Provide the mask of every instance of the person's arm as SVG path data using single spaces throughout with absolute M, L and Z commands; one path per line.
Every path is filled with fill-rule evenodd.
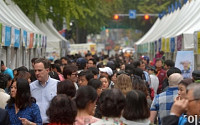
M 153 100 L 150 110 L 150 116 L 149 121 L 150 119 L 151 123 L 154 123 L 154 121 L 157 115 L 157 113 L 159 109 L 159 102 L 158 104 L 159 95 L 156 95 Z
M 21 121 L 23 125 L 37 125 L 37 124 L 30 121 L 25 118 L 19 118 Z
M 180 97 L 176 97 L 178 98 L 175 98 L 174 103 L 171 109 L 170 114 L 171 115 L 167 116 L 162 119 L 162 125 L 178 125 L 179 119 L 179 118 L 181 115 L 182 114 L 185 112 L 188 104 L 188 100 L 182 99 Z
M 150 118 L 149 118 L 152 124 L 154 123 L 155 118 L 157 114 L 157 111 L 150 111 Z
M 42 125 L 42 120 L 39 108 L 37 104 L 35 103 L 31 104 L 33 105 L 32 108 L 32 112 L 34 119 L 34 121 L 32 121 L 38 125 Z
M 0 123 L 2 123 L 4 125 L 10 125 L 10 121 L 8 112 L 5 110 L 1 108 L 0 109 L 0 115 L 1 113 L 0 118 Z

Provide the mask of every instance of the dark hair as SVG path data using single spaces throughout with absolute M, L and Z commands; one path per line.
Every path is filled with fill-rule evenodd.
M 108 78 L 104 75 L 103 75 L 99 77 L 99 80 L 103 78 L 106 78 L 109 84 L 110 84 L 110 79 Z
M 7 84 L 7 77 L 4 75 L 6 74 L 0 73 L 0 88 L 5 89 Z M 8 74 L 8 76 L 9 76 L 9 75 Z
M 18 68 L 17 67 L 17 72 L 21 71 L 25 71 L 28 72 L 28 71 L 27 67 L 23 66 L 22 66 Z
M 157 58 L 155 62 L 161 61 L 163 64 L 163 60 L 161 58 Z
M 62 65 L 62 63 L 60 59 L 58 59 L 54 61 L 54 64 Z
M 56 79 L 56 80 L 60 80 L 60 79 L 57 72 L 53 71 L 51 71 L 48 73 L 50 77 Z
M 130 76 L 133 74 L 134 66 L 133 64 L 126 64 L 125 67 L 125 72 L 128 73 L 129 77 Z
M 200 80 L 200 71 L 199 70 L 195 70 L 192 72 L 192 76 L 194 80 L 194 81 L 199 80 Z
M 89 86 L 81 86 L 77 91 L 77 93 L 75 99 L 76 104 L 78 109 L 85 109 L 89 101 L 90 103 L 90 101 L 93 102 L 97 99 L 97 95 L 98 96 L 96 91 L 93 87 Z
M 88 86 L 92 86 L 93 88 L 97 90 L 99 88 L 102 86 L 102 82 L 98 79 L 94 79 L 94 78 L 90 80 L 89 79 Z
M 170 60 L 167 60 L 163 63 L 165 63 L 165 65 L 172 67 L 176 66 L 175 65 L 174 61 Z
M 140 77 L 141 79 L 146 80 L 145 77 L 143 70 L 139 68 L 134 68 L 133 73 L 135 75 Z
M 142 64 L 144 64 L 144 62 L 140 60 L 141 61 L 137 60 L 139 61 L 134 61 L 133 64 L 136 69 L 138 67 Z
M 104 64 L 103 66 L 103 62 L 101 62 L 97 64 L 97 68 L 100 69 L 98 68 L 103 68 Z
M 116 88 L 112 89 L 107 89 L 102 92 L 99 99 L 100 109 L 101 112 L 103 116 L 110 117 L 119 117 L 125 105 L 125 98 L 121 91 L 119 89 L 115 89 Z
M 20 78 L 16 80 L 16 84 L 17 90 L 16 96 L 15 98 L 11 97 L 8 101 L 8 107 L 12 107 L 12 104 L 14 104 L 14 102 L 19 109 L 23 109 L 27 107 L 28 106 L 32 106 L 30 105 L 34 102 L 35 104 L 36 100 L 32 97 L 31 96 L 30 87 L 28 81 L 25 79 Z M 12 85 L 14 83 L 13 81 Z
M 56 96 L 51 100 L 51 102 L 49 108 L 48 108 L 46 113 L 49 118 L 49 121 L 52 123 L 60 123 L 61 125 L 64 124 L 72 124 L 76 121 L 75 120 L 77 114 L 77 110 L 75 102 L 73 101 L 68 97 L 64 94 L 60 94 Z
M 76 60 L 76 64 L 78 68 L 78 70 L 82 70 L 85 69 L 87 61 L 85 58 L 79 58 Z
M 35 63 L 35 61 L 39 58 L 32 58 L 31 61 L 31 63 Z
M 99 72 L 98 68 L 94 67 L 90 67 L 89 66 L 88 71 L 90 71 L 95 75 L 99 74 Z
M 133 90 L 141 90 L 143 92 L 145 92 L 143 93 L 147 96 L 146 97 L 150 94 L 148 94 L 148 89 L 146 83 L 144 82 L 145 81 L 139 78 L 135 77 L 133 78 L 132 79 L 132 84 Z
M 70 61 L 71 60 L 67 57 L 61 57 L 60 61 L 61 60 L 63 59 L 66 60 L 69 64 Z
M 124 118 L 128 120 L 134 121 L 135 120 L 141 120 L 149 118 L 150 114 L 150 112 L 147 101 L 145 94 L 141 91 L 139 90 L 133 90 L 129 92 L 128 92 L 126 96 L 126 104 L 124 108 L 123 115 Z
M 87 53 L 86 55 L 85 53 L 85 57 L 89 56 L 93 56 L 92 55 L 91 53 Z
M 167 76 L 168 78 L 171 74 L 175 73 L 177 73 L 181 74 L 181 73 L 180 69 L 175 67 L 171 67 L 167 72 Z
M 50 63 L 47 59 L 43 58 L 37 58 L 39 59 L 35 60 L 35 64 L 38 63 L 43 63 L 45 69 L 49 68 L 50 70 Z
M 3 60 L 1 60 L 1 66 L 5 65 L 4 64 Z
M 116 70 L 116 65 L 114 61 L 108 61 L 106 66 L 111 68 L 112 70 Z
M 67 75 L 71 75 L 72 73 L 77 71 L 78 69 L 78 67 L 74 65 L 66 65 L 63 70 L 63 75 L 65 79 L 67 79 Z
M 54 67 L 57 71 L 57 72 L 61 73 L 61 71 L 60 64 L 51 64 L 52 69 L 54 69 Z
M 94 76 L 92 72 L 87 70 L 83 71 L 81 71 L 78 75 L 78 77 L 85 76 L 86 80 L 88 81 L 93 78 L 94 78 Z
M 95 66 L 96 64 L 96 60 L 92 58 L 88 60 L 87 63 L 90 61 L 92 61 Z
M 16 79 L 23 78 L 21 79 L 26 79 L 26 80 L 30 79 L 31 75 L 29 72 L 25 71 L 21 71 L 17 72 L 17 74 Z
M 185 86 L 186 88 L 189 84 L 193 83 L 193 80 L 189 78 L 188 79 L 184 79 L 180 81 L 179 86 L 180 84 Z
M 57 94 L 65 94 L 70 97 L 73 98 L 74 97 L 76 93 L 76 89 L 74 84 L 69 80 L 63 80 L 65 81 L 58 82 L 57 87 Z

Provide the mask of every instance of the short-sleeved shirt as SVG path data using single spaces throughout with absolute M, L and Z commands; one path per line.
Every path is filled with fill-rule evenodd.
M 1 73 L 8 74 L 13 80 L 14 77 L 13 72 L 10 68 L 6 68 L 6 70 Z
M 36 103 L 32 103 L 31 106 L 27 106 L 26 108 L 22 109 L 21 108 L 17 114 L 15 112 L 15 108 L 14 104 L 10 107 L 6 106 L 6 109 L 8 112 L 10 120 L 10 125 L 22 125 L 22 123 L 20 119 L 19 121 L 19 117 L 21 118 L 25 118 L 30 121 L 36 123 L 38 125 L 42 125 L 42 121 L 39 108 L 37 104 Z
M 36 102 L 39 107 L 43 123 L 49 123 L 48 118 L 46 114 L 46 110 L 48 109 L 50 102 L 51 101 L 53 97 L 57 95 L 57 84 L 59 81 L 50 77 L 49 78 L 46 83 L 45 86 L 42 86 L 40 82 L 37 80 L 31 83 L 30 86 L 32 96 L 36 99 Z
M 158 112 L 158 116 L 159 124 L 161 124 L 161 122 L 162 118 L 170 114 L 170 111 L 174 101 L 174 98 L 177 96 L 178 92 L 178 87 L 169 87 L 166 91 L 159 94 L 155 97 L 152 103 L 150 110 L 152 111 L 156 111 Z

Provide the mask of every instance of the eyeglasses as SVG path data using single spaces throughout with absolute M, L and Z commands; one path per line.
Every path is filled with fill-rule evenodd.
M 191 99 L 193 100 L 188 100 L 188 102 L 190 102 L 200 100 L 200 99 Z
M 70 75 L 78 76 L 78 73 L 74 73 L 73 75 L 73 73 Z

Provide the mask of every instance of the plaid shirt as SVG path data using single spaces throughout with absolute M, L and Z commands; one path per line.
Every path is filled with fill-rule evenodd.
M 153 111 L 157 111 L 158 113 L 158 115 L 159 125 L 161 124 L 161 119 L 166 116 L 170 114 L 170 110 L 173 104 L 174 100 L 174 99 L 177 95 L 178 91 L 178 87 L 169 87 L 166 91 L 159 94 L 155 97 L 152 103 L 150 110 Z

